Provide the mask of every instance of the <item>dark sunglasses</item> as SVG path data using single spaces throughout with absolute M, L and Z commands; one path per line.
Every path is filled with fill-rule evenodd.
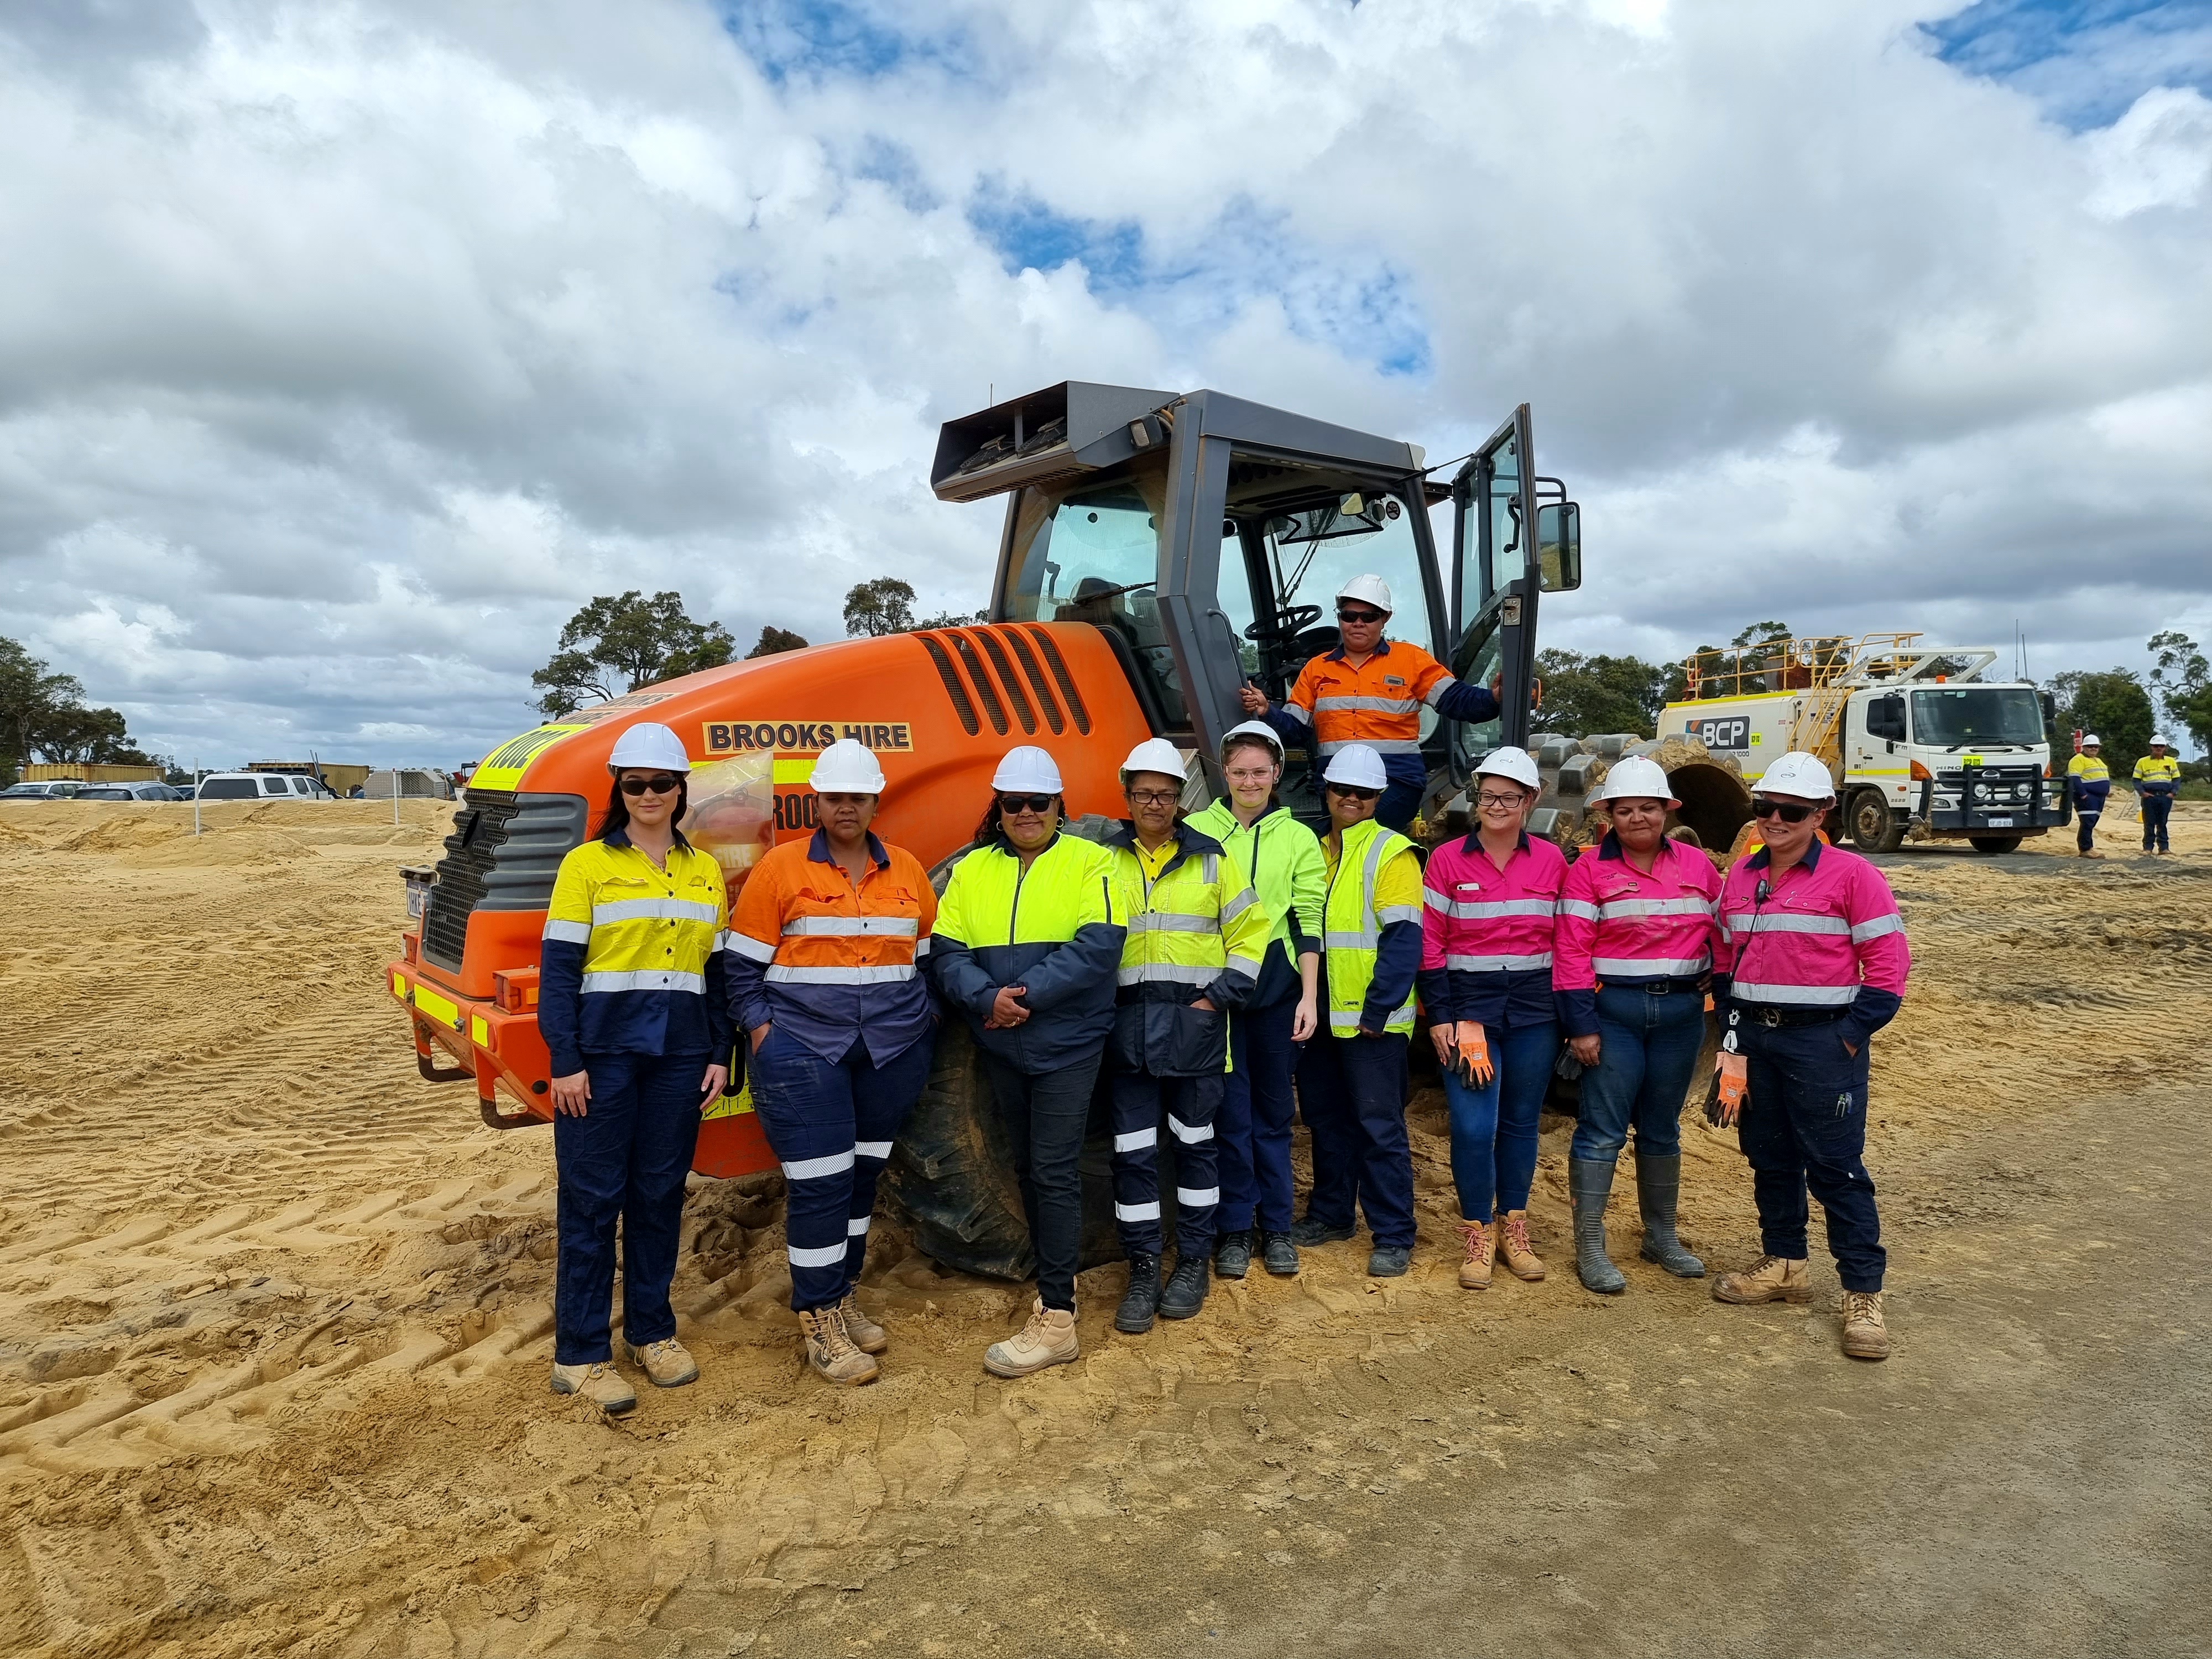
M 1801 804 L 1786 804 L 1769 799 L 1754 798 L 1752 803 L 1752 812 L 1754 818 L 1763 819 L 1771 817 L 1778 817 L 1783 822 L 1794 824 L 1802 822 L 1824 809 Z
M 1004 813 L 1017 813 L 1025 811 L 1040 814 L 1047 811 L 1054 805 L 1055 797 L 1050 794 L 1002 795 L 998 796 L 999 809 Z
M 679 786 L 679 779 L 672 774 L 663 773 L 647 777 L 626 776 L 620 780 L 619 787 L 622 793 L 632 798 L 649 793 L 659 794 L 674 792 Z
M 1387 613 L 1362 610 L 1352 610 L 1340 608 L 1336 612 L 1337 619 L 1341 623 L 1364 624 L 1380 623 L 1387 619 Z
M 1365 802 L 1376 800 L 1382 792 L 1376 788 L 1330 782 L 1326 785 L 1328 791 L 1341 796 Z

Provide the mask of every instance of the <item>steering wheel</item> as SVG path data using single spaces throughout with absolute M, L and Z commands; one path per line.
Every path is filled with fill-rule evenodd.
M 1315 624 L 1324 614 L 1319 605 L 1303 604 L 1288 606 L 1271 619 L 1255 621 L 1243 630 L 1243 638 L 1258 644 L 1266 645 L 1286 641 Z

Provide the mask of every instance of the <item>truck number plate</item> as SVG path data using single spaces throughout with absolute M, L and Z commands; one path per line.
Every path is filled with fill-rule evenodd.
M 2008 816 L 2005 817 L 1991 817 L 1986 821 L 1991 828 L 2008 828 L 2014 827 L 2014 817 Z

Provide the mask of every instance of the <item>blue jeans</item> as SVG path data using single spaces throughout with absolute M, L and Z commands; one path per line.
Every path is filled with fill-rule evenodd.
M 676 1322 L 668 1296 L 678 1259 L 685 1182 L 695 1153 L 703 1097 L 700 1084 L 712 1056 L 705 1053 L 668 1056 L 586 1053 L 583 1058 L 591 1092 L 586 1115 L 555 1115 L 558 1253 L 556 1285 L 556 1364 L 584 1364 L 611 1359 L 611 1306 L 616 1267 L 617 1222 L 621 1226 L 625 1340 L 639 1347 L 676 1335 Z
M 1765 1252 L 1795 1260 L 1808 1256 L 1808 1190 L 1826 1211 L 1828 1243 L 1845 1291 L 1880 1291 L 1886 1267 L 1873 1183 L 1863 1163 L 1870 1044 L 1863 1042 L 1856 1057 L 1846 1052 L 1838 1022 L 1772 1030 L 1746 1021 L 1735 1028 L 1747 1056 L 1748 1094 L 1739 1122 L 1739 1142 L 1751 1165 Z
M 1324 1029 L 1304 1048 L 1296 1072 L 1300 1109 L 1312 1136 L 1313 1182 L 1308 1202 L 1308 1218 L 1334 1228 L 1353 1224 L 1355 1203 L 1364 1211 L 1376 1245 L 1411 1249 L 1416 1237 L 1409 1139 L 1404 1117 L 1407 1091 L 1407 1036 L 1388 1033 L 1379 1037 L 1337 1037 Z
M 1286 1231 L 1293 1222 L 1291 1129 L 1295 1107 L 1293 1076 L 1299 1052 L 1290 1038 L 1298 999 L 1295 994 L 1269 1006 L 1232 1012 L 1229 1024 L 1232 1067 L 1225 1078 L 1222 1107 L 1216 1119 L 1222 1200 L 1217 1220 L 1221 1231 L 1242 1231 L 1257 1224 L 1262 1231 Z
M 1671 1157 L 1680 1155 L 1680 1118 L 1705 1035 L 1704 996 L 1678 983 L 1663 994 L 1633 986 L 1603 986 L 1596 995 L 1601 1054 L 1598 1066 L 1585 1070 L 1581 1079 L 1580 1115 L 1570 1151 L 1573 1159 L 1615 1163 L 1633 1123 L 1638 1156 Z
M 924 1036 L 879 1067 L 871 1060 L 865 1042 L 857 1040 L 838 1061 L 829 1062 L 779 1028 L 773 1029 L 749 1062 L 752 1097 L 765 1134 L 787 1176 L 787 1247 L 793 1281 L 792 1306 L 802 1312 L 836 1304 L 857 1284 L 865 1257 L 878 1176 L 929 1074 L 934 1054 L 934 1037 Z
M 1496 1075 L 1481 1089 L 1469 1089 L 1447 1068 L 1444 1076 L 1450 1127 L 1452 1170 L 1462 1218 L 1486 1223 L 1497 1213 L 1526 1209 L 1537 1158 L 1540 1114 L 1557 1060 L 1559 1042 L 1556 1022 L 1508 1029 L 1484 1026 Z

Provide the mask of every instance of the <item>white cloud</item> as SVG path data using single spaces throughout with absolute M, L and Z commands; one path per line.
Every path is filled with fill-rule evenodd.
M 2197 201 L 2212 171 L 2212 102 L 2193 88 L 2160 87 L 2143 93 L 2118 123 L 2087 138 L 2096 180 L 2087 202 L 2090 211 L 2101 219 L 2118 219 L 2151 209 L 2187 207 Z

